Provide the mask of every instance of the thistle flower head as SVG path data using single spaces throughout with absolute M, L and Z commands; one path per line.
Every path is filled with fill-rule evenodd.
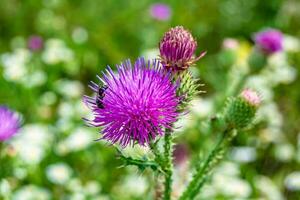
M 188 68 L 192 64 L 198 60 L 205 55 L 205 52 L 196 58 L 193 56 L 197 47 L 197 43 L 189 31 L 185 30 L 182 26 L 176 26 L 175 28 L 171 28 L 168 32 L 166 32 L 159 45 L 160 52 L 160 56 L 163 64 L 165 68 L 170 69 L 173 71 L 182 71 Z
M 254 39 L 255 41 L 256 46 L 264 53 L 268 55 L 271 54 L 282 51 L 283 47 L 283 36 L 281 32 L 277 30 L 273 29 L 268 29 L 264 31 L 262 31 L 256 34 Z
M 18 115 L 6 107 L 4 106 L 0 106 L 0 141 L 4 141 L 10 139 L 13 135 L 17 133 L 18 130 L 20 125 L 20 121 Z
M 103 75 L 103 78 L 99 78 L 105 86 L 104 87 L 92 82 L 91 87 L 97 95 L 94 97 L 89 97 L 85 96 L 84 100 L 94 113 L 94 120 L 87 121 L 92 125 L 98 127 L 102 127 L 103 138 L 113 143 L 118 143 L 124 147 L 128 145 L 138 143 L 141 145 L 147 144 L 158 135 L 164 135 L 164 128 L 171 128 L 171 124 L 176 121 L 177 114 L 176 109 L 178 103 L 178 99 L 176 95 L 176 85 L 172 84 L 170 73 L 166 73 L 159 62 L 155 60 L 152 62 L 140 58 L 135 63 L 133 67 L 129 59 L 117 67 L 117 73 L 113 72 L 109 67 Z
M 240 95 L 240 96 L 233 98 L 230 99 L 226 107 L 224 116 L 226 121 L 229 125 L 229 126 L 237 129 L 241 129 L 245 128 L 250 125 L 254 118 L 256 113 L 256 111 L 261 102 L 259 95 L 254 91 L 249 89 L 245 89 Z

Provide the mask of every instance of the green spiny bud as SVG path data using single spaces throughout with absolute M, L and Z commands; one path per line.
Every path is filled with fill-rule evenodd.
M 178 80 L 180 85 L 179 86 L 177 90 L 177 96 L 179 96 L 181 100 L 178 109 L 180 112 L 185 110 L 186 108 L 194 97 L 200 92 L 198 89 L 199 84 L 197 84 L 198 79 L 193 78 L 192 74 L 188 71 L 187 70 L 178 75 L 178 76 L 176 79 Z
M 245 89 L 240 95 L 240 96 L 233 98 L 229 99 L 229 101 L 225 110 L 224 116 L 225 120 L 228 124 L 228 126 L 232 128 L 241 129 L 245 128 L 249 125 L 250 125 L 253 120 L 255 116 L 256 111 L 261 101 L 261 100 L 258 94 L 254 91 L 249 89 Z

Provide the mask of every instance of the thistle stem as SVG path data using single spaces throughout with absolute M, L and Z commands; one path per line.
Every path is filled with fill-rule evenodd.
M 158 163 L 154 162 L 155 161 L 150 161 L 134 159 L 130 157 L 126 157 L 122 156 L 120 158 L 124 161 L 126 165 L 133 165 L 137 166 L 142 169 L 149 167 L 154 170 L 155 170 L 159 167 Z
M 191 200 L 195 198 L 208 178 L 208 177 L 215 166 L 221 161 L 224 156 L 226 152 L 226 148 L 227 146 L 235 136 L 235 131 L 233 130 L 226 129 L 223 133 L 218 142 L 211 152 L 209 154 L 204 163 L 200 163 L 200 166 L 196 169 L 198 169 L 195 173 L 192 180 L 191 181 L 188 185 L 186 189 L 179 199 L 180 200 L 187 200 L 187 199 Z
M 172 154 L 173 150 L 172 143 L 172 138 L 171 131 L 168 129 L 165 134 L 164 154 L 164 165 L 163 169 L 165 173 L 164 176 L 165 176 L 165 180 L 164 184 L 165 186 L 163 199 L 165 200 L 169 200 L 171 199 L 172 183 L 173 166 L 172 161 Z
M 163 155 L 162 157 L 161 153 L 158 148 L 156 143 L 150 143 L 150 147 L 155 157 L 155 161 L 158 163 L 161 168 L 163 168 Z

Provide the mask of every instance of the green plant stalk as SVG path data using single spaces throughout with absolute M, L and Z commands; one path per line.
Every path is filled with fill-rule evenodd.
M 201 163 L 198 169 L 195 173 L 191 181 L 188 185 L 186 189 L 183 193 L 179 199 L 180 200 L 190 200 L 194 199 L 196 195 L 197 195 L 208 178 L 210 174 L 214 167 L 218 164 L 220 160 L 222 160 L 226 152 L 226 149 L 236 134 L 235 130 L 226 129 L 223 133 L 221 137 L 218 142 L 214 148 L 209 154 L 204 163 Z
M 137 166 L 142 169 L 149 167 L 154 170 L 158 169 L 159 165 L 159 164 L 154 161 L 150 161 L 144 160 L 134 159 L 130 157 L 127 157 L 121 156 L 121 158 L 125 163 L 127 165 L 133 165 Z
M 162 169 L 163 169 L 163 158 L 160 151 L 159 150 L 156 143 L 150 143 L 150 147 L 155 157 L 156 164 L 157 162 Z
M 164 155 L 164 165 L 163 169 L 165 173 L 164 174 L 165 178 L 164 187 L 165 185 L 163 199 L 165 200 L 169 200 L 171 199 L 172 183 L 173 166 L 172 159 L 173 148 L 172 145 L 172 137 L 170 129 L 167 129 L 165 134 Z
M 163 178 L 162 174 L 164 174 L 163 164 L 164 162 L 163 157 L 157 146 L 157 142 L 151 142 L 150 145 L 150 147 L 155 157 L 155 161 L 159 166 L 161 170 L 159 170 L 154 173 L 155 179 L 155 192 L 154 199 L 158 199 L 157 200 L 161 199 L 162 193 L 162 184 L 159 180 L 162 176 Z

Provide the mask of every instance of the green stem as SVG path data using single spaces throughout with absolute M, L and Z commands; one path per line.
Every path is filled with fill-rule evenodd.
M 162 169 L 163 167 L 163 157 L 161 156 L 161 152 L 159 150 L 157 146 L 157 143 L 150 143 L 150 147 L 155 157 L 155 161 L 159 164 Z
M 230 93 L 226 96 L 236 96 L 241 90 L 244 86 L 248 76 L 248 74 L 249 73 L 245 72 L 240 75 L 238 80 L 233 86 L 229 92 Z
M 165 134 L 164 154 L 164 159 L 165 157 L 164 164 L 165 179 L 164 186 L 165 184 L 164 196 L 163 200 L 169 200 L 171 199 L 172 183 L 173 163 L 172 165 L 172 155 L 173 151 L 172 146 L 172 136 L 170 130 L 168 129 Z
M 133 165 L 137 166 L 142 169 L 144 169 L 148 167 L 149 167 L 154 170 L 158 169 L 159 166 L 158 163 L 154 162 L 155 161 L 150 161 L 134 159 L 130 157 L 127 157 L 121 156 L 121 158 L 125 163 L 127 165 Z
M 162 194 L 163 190 L 162 189 L 162 182 L 158 180 L 160 180 L 160 178 L 164 177 L 165 172 L 164 168 L 165 168 L 164 164 L 165 164 L 163 155 L 159 149 L 157 145 L 158 141 L 150 143 L 150 147 L 155 157 L 155 161 L 159 166 L 161 170 L 157 171 L 155 174 L 155 181 L 156 179 L 155 188 L 155 198 L 153 199 L 157 200 L 162 199 Z
M 209 154 L 205 161 L 200 165 L 198 169 L 194 175 L 192 180 L 191 181 L 188 185 L 186 189 L 179 199 L 180 200 L 194 199 L 206 181 L 212 170 L 219 162 L 223 158 L 226 151 L 227 146 L 235 136 L 235 132 L 231 130 L 227 129 L 223 132 L 223 133 L 221 137 L 218 142 L 214 148 Z

